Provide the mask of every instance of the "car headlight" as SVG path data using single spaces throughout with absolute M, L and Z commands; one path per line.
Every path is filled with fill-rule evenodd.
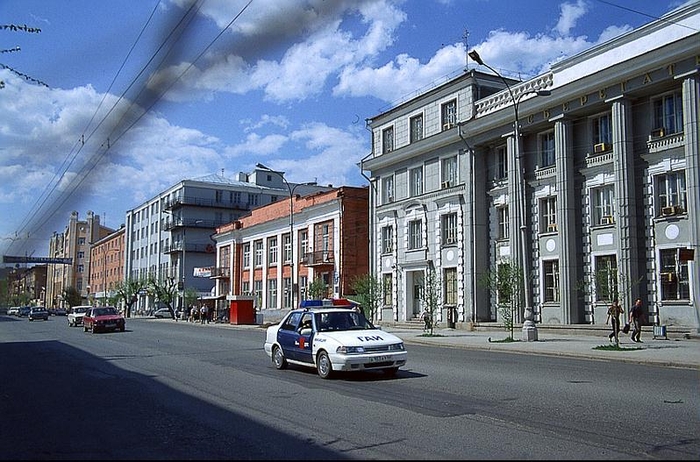
M 393 344 L 389 345 L 388 350 L 391 351 L 402 351 L 405 349 L 403 343 L 396 343 L 398 344 Z
M 337 353 L 344 354 L 361 354 L 365 352 L 365 351 L 364 347 L 360 346 L 339 346 L 336 350 Z

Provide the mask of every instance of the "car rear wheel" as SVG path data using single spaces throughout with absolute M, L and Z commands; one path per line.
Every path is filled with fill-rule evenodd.
M 386 376 L 391 377 L 393 377 L 397 375 L 399 369 L 398 367 L 394 367 L 392 368 L 384 369 L 383 372 Z
M 333 371 L 332 366 L 330 359 L 328 355 L 325 351 L 319 353 L 317 361 L 317 371 L 319 376 L 324 379 L 327 379 L 331 377 Z
M 287 362 L 283 352 L 281 348 L 277 346 L 274 346 L 272 354 L 272 359 L 274 366 L 279 370 L 287 368 Z

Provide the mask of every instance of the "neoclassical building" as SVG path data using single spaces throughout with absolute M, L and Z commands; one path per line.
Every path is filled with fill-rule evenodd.
M 547 73 L 527 81 L 510 80 L 491 72 L 470 69 L 445 83 L 367 120 L 372 133 L 372 151 L 361 161 L 361 170 L 370 180 L 370 259 L 373 274 L 385 282 L 385 306 L 380 316 L 386 321 L 403 321 L 415 318 L 422 309 L 421 294 L 428 271 L 439 277 L 442 302 L 441 321 L 458 324 L 499 321 L 499 292 L 486 282 L 508 263 L 522 272 L 519 309 L 514 322 L 533 321 L 548 325 L 603 324 L 610 299 L 618 297 L 626 311 L 638 297 L 643 300 L 649 323 L 698 329 L 700 316 L 699 218 L 700 204 L 699 127 L 700 3 L 683 6 L 658 20 L 553 65 Z M 469 55 L 488 70 L 488 56 Z

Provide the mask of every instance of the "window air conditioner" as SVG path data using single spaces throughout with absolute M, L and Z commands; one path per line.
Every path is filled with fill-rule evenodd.
M 547 232 L 556 232 L 557 230 L 557 224 L 555 223 L 549 223 L 547 227 Z
M 329 253 L 325 252 L 324 252 L 322 256 L 323 257 L 323 261 L 325 262 L 329 262 Z
M 674 278 L 674 273 L 670 272 L 662 272 L 661 274 L 660 272 L 661 279 L 662 281 L 667 282 L 673 282 Z
M 614 218 L 611 216 L 603 216 L 601 222 L 602 225 L 607 225 L 614 224 Z
M 445 239 L 445 243 L 446 245 L 450 245 L 455 243 L 455 239 L 453 237 L 449 237 Z
M 594 145 L 594 152 L 596 153 L 600 153 L 611 150 L 611 145 L 608 143 L 599 143 Z
M 441 185 L 442 189 L 450 188 L 451 186 L 451 181 L 443 181 Z
M 663 207 L 661 212 L 663 216 L 671 216 L 675 215 L 679 213 L 679 208 L 676 206 L 666 206 L 668 207 Z
M 665 132 L 663 128 L 658 128 L 651 131 L 651 138 L 659 138 L 665 136 Z
M 444 124 L 443 125 L 443 131 L 448 130 L 454 127 L 454 123 L 449 122 Z

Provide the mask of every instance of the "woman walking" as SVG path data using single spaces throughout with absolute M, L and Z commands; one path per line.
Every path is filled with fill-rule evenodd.
M 614 338 L 615 345 L 619 345 L 620 317 L 624 311 L 620 305 L 619 301 L 616 297 L 608 309 L 607 314 L 606 324 L 610 323 L 612 327 L 612 331 L 609 335 L 609 341 L 612 342 Z

